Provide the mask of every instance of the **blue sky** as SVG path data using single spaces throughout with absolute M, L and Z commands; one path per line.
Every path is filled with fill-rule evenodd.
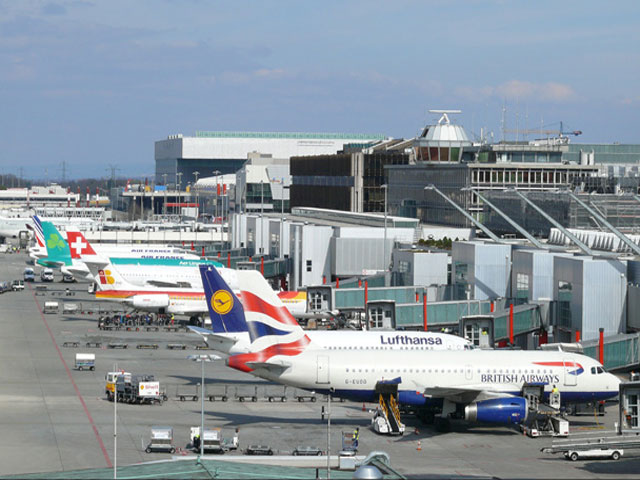
M 63 160 L 67 165 L 67 177 L 107 177 L 109 165 L 117 166 L 122 177 L 154 175 L 153 142 L 175 133 L 193 135 L 196 130 L 285 131 L 375 133 L 405 138 L 415 136 L 424 125 L 436 119 L 427 109 L 462 109 L 455 121 L 477 135 L 482 127 L 500 140 L 502 108 L 505 104 L 507 128 L 559 127 L 558 122 L 585 133 L 574 142 L 640 143 L 640 4 L 636 1 L 429 1 L 206 1 L 202 0 L 70 1 L 0 0 L 0 174 L 17 173 L 21 166 L 26 178 L 61 178 Z

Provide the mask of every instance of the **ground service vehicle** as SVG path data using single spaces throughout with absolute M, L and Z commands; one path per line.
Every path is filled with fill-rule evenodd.
M 23 273 L 23 278 L 25 282 L 31 282 L 35 281 L 35 274 L 33 268 L 28 267 L 27 269 L 26 267 Z
M 273 451 L 269 446 L 263 445 L 249 445 L 245 450 L 244 454 L 249 455 L 273 455 Z
M 131 404 L 154 403 L 162 403 L 164 396 L 160 391 L 160 386 L 159 382 L 155 380 L 153 375 L 132 375 L 128 377 L 124 375 L 120 375 L 116 378 L 115 389 L 117 397 L 117 401 Z
M 15 290 L 13 291 L 24 290 L 24 281 L 22 280 L 14 280 L 12 283 L 12 289 Z
M 168 452 L 172 454 L 175 453 L 175 447 L 173 444 L 173 428 L 161 426 L 153 426 L 151 429 L 151 436 L 150 441 L 145 450 L 146 453 L 150 453 L 153 451 L 161 451 Z
M 115 385 L 117 378 L 121 375 L 128 377 L 130 382 L 131 373 L 122 371 L 118 371 L 116 372 L 108 372 L 105 376 L 106 385 L 105 386 L 105 392 L 109 401 L 113 401 L 113 398 L 115 390 Z
M 606 448 L 602 449 L 594 448 L 595 449 L 583 450 L 570 450 L 564 453 L 566 458 L 572 461 L 576 461 L 580 459 L 603 458 L 609 458 L 613 460 L 618 460 L 625 452 L 621 449 L 610 449 Z
M 75 357 L 75 368 L 81 371 L 86 369 L 93 371 L 95 368 L 95 354 L 91 353 L 77 353 Z
M 41 281 L 44 282 L 53 282 L 54 279 L 53 270 L 48 268 L 46 268 L 42 270 L 41 275 Z

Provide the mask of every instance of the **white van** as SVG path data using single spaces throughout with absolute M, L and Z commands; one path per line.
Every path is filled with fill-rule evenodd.
M 49 268 L 46 268 L 42 270 L 41 275 L 41 281 L 44 282 L 53 282 L 54 280 L 53 270 Z

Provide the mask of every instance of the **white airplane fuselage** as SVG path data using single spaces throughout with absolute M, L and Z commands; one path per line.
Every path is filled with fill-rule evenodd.
M 545 393 L 549 393 L 555 384 L 560 391 L 563 402 L 585 402 L 612 398 L 617 395 L 619 380 L 614 375 L 605 372 L 597 373 L 601 365 L 590 357 L 563 352 L 534 351 L 490 350 L 477 349 L 456 351 L 409 348 L 399 351 L 386 348 L 372 349 L 321 349 L 310 346 L 298 355 L 276 355 L 268 360 L 268 364 L 275 364 L 276 368 L 259 367 L 251 372 L 256 376 L 287 385 L 326 393 L 330 391 L 339 396 L 359 401 L 376 401 L 376 385 L 379 381 L 399 379 L 398 391 L 400 403 L 416 405 L 429 404 L 430 396 L 423 394 L 431 388 L 446 389 L 458 388 L 519 395 L 525 383 L 544 384 Z M 243 369 L 237 360 L 250 358 L 253 353 L 229 358 L 227 362 L 231 367 Z

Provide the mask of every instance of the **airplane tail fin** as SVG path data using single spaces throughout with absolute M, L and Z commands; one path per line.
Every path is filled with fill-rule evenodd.
M 68 245 L 60 233 L 51 222 L 43 221 L 45 222 L 38 222 L 41 224 L 47 252 L 47 262 L 51 264 L 68 266 L 72 264 L 71 254 Z
M 213 265 L 205 264 L 199 266 L 201 276 L 208 309 L 211 320 L 212 329 L 214 333 L 222 333 L 245 332 L 249 330 L 246 322 L 242 304 L 222 277 Z
M 97 288 L 99 291 L 108 290 L 136 290 L 139 288 L 126 281 L 114 267 L 109 263 L 104 268 L 100 268 L 88 265 L 91 273 L 94 277 Z M 99 297 L 98 292 L 96 292 L 96 297 Z
M 80 259 L 84 255 L 96 256 L 97 255 L 95 251 L 89 242 L 80 231 L 67 231 L 67 240 L 70 247 L 71 257 L 75 259 Z
M 224 328 L 226 332 L 248 330 L 251 343 L 249 348 L 252 353 L 236 355 L 228 360 L 229 366 L 245 371 L 250 371 L 256 368 L 257 363 L 263 364 L 276 355 L 292 356 L 301 353 L 311 341 L 286 308 L 268 283 L 258 271 L 240 270 L 235 272 L 242 305 L 216 269 L 212 267 L 200 266 L 214 333 L 217 329 Z
M 38 245 L 43 248 L 46 248 L 45 243 L 44 234 L 42 226 L 41 221 L 37 215 L 32 216 L 33 224 L 33 231 Z

